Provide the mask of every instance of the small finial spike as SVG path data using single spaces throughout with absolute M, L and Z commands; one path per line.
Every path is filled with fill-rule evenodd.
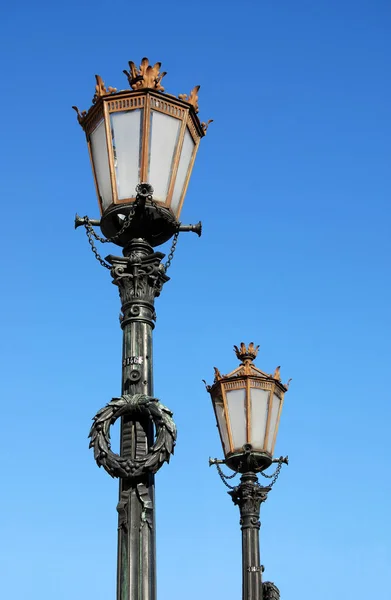
M 223 376 L 221 374 L 218 368 L 216 367 L 214 367 L 214 371 L 215 375 L 214 382 L 218 381 L 218 380 L 222 379 Z
M 185 94 L 179 94 L 178 98 L 186 102 L 187 102 L 193 106 L 196 113 L 200 112 L 199 111 L 198 98 L 198 92 L 200 88 L 200 85 L 194 87 L 191 91 L 189 95 Z
M 203 130 L 203 131 L 205 135 L 207 131 L 210 124 L 211 123 L 213 122 L 213 119 L 210 119 L 206 122 L 201 122 L 201 126 Z
M 273 375 L 273 378 L 279 381 L 281 381 L 280 368 L 281 368 L 279 365 L 278 368 L 277 366 Z

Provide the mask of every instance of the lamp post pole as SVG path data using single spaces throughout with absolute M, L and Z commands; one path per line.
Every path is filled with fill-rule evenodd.
M 118 286 L 121 302 L 121 327 L 123 331 L 122 376 L 122 395 L 126 397 L 142 394 L 148 397 L 153 397 L 152 331 L 154 327 L 155 317 L 154 300 L 159 294 L 164 283 L 169 280 L 160 262 L 164 255 L 158 252 L 154 253 L 148 243 L 141 239 L 134 239 L 124 251 L 124 258 L 112 256 L 107 258 L 112 266 L 113 283 Z M 155 545 L 154 478 L 153 473 L 147 472 L 137 477 L 121 478 L 119 486 L 118 527 L 117 600 L 156 600 Z M 136 421 L 131 415 L 122 417 L 120 447 L 120 456 L 134 461 L 143 460 L 150 451 L 154 440 L 154 423 L 146 416 Z
M 129 71 L 124 71 L 131 89 L 108 88 L 98 74 L 91 108 L 82 111 L 73 106 L 86 136 L 101 216 L 99 220 L 76 216 L 75 227 L 84 226 L 93 252 L 100 264 L 110 270 L 114 284 L 118 287 L 121 303 L 120 321 L 123 332 L 122 376 L 121 396 L 113 399 L 95 415 L 89 436 L 95 459 L 111 476 L 119 478 L 117 600 L 156 600 L 156 566 L 154 476 L 163 463 L 169 461 L 176 441 L 176 429 L 170 410 L 153 397 L 153 368 L 152 333 L 156 317 L 154 303 L 168 277 L 166 271 L 172 259 L 180 231 L 192 231 L 201 236 L 201 225 L 182 225 L 179 219 L 200 141 L 205 136 L 210 120 L 204 124 L 198 117 L 198 85 L 189 94 L 169 95 L 163 93 L 162 80 L 166 73 L 160 73 L 161 63 L 150 64 L 145 56 L 138 67 L 129 60 Z M 110 255 L 104 260 L 95 246 L 95 240 L 102 243 L 111 242 L 123 248 L 123 256 Z M 111 451 L 110 426 L 121 418 L 120 454 Z M 174 238 L 167 262 L 162 265 L 163 254 L 152 249 Z M 98 224 L 104 237 L 99 236 L 94 229 Z
M 270 487 L 261 487 L 258 482 L 257 475 L 250 471 L 245 473 L 241 476 L 240 485 L 236 487 L 229 493 L 235 505 L 238 505 L 240 510 L 240 522 L 242 534 L 242 596 L 243 600 L 263 600 L 262 587 L 262 567 L 260 561 L 260 548 L 259 541 L 260 519 L 260 507 L 262 502 L 266 501 Z

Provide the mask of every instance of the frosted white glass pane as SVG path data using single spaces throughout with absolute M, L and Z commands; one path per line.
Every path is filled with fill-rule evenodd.
M 90 135 L 91 147 L 92 155 L 99 193 L 102 203 L 104 211 L 112 202 L 112 194 L 110 177 L 108 153 L 107 148 L 105 126 L 103 120 Z
M 269 428 L 269 432 L 267 446 L 267 450 L 270 454 L 272 451 L 272 446 L 276 427 L 279 408 L 281 401 L 275 393 L 273 396 L 271 415 Z
M 247 443 L 246 428 L 246 409 L 245 405 L 246 389 L 234 389 L 226 392 L 228 409 L 229 419 L 230 422 L 233 441 L 234 450 L 239 450 Z
M 216 417 L 217 417 L 218 425 L 223 444 L 223 448 L 224 454 L 229 453 L 230 449 L 228 434 L 226 420 L 225 418 L 223 405 L 215 403 Z
M 268 409 L 268 400 L 270 395 L 270 391 L 257 388 L 250 388 L 251 398 L 251 438 L 250 442 L 255 450 L 261 451 L 264 450 L 264 446 Z
M 192 157 L 195 145 L 192 137 L 188 129 L 186 127 L 184 140 L 175 183 L 171 205 L 174 214 L 178 217 L 177 212 L 182 194 L 191 159 Z
M 114 155 L 114 162 L 116 177 L 118 199 L 123 199 L 135 196 L 135 189 L 140 180 L 141 131 L 142 115 L 144 109 L 133 109 L 135 110 L 113 113 L 111 117 L 112 139 Z
M 174 155 L 177 145 L 181 121 L 171 116 L 152 110 L 151 113 L 151 133 L 149 159 L 149 169 L 148 182 L 154 187 L 154 198 L 165 203 L 171 177 Z

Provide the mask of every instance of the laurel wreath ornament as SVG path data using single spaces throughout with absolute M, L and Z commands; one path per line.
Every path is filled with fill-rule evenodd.
M 94 457 L 99 467 L 103 467 L 112 477 L 127 478 L 137 478 L 147 473 L 156 473 L 165 462 L 169 462 L 171 454 L 173 454 L 176 441 L 177 432 L 175 424 L 172 418 L 173 413 L 157 399 L 143 394 L 125 395 L 118 398 L 113 398 L 104 408 L 100 409 L 93 419 L 93 424 L 89 434 L 90 442 L 89 447 L 94 449 Z M 148 453 L 141 459 L 123 457 L 111 451 L 110 428 L 116 420 L 124 415 L 133 416 L 135 421 L 147 417 L 153 421 L 156 431 L 155 442 Z

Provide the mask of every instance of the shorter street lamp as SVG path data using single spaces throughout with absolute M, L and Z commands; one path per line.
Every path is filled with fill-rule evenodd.
M 288 464 L 288 457 L 273 460 L 273 455 L 285 393 L 288 389 L 289 383 L 283 384 L 280 378 L 280 367 L 277 367 L 273 375 L 268 374 L 255 367 L 253 362 L 257 355 L 259 346 L 255 347 L 252 342 L 247 348 L 243 342 L 239 348 L 234 346 L 236 355 L 241 362 L 238 368 L 227 375 L 222 375 L 216 367 L 213 386 L 206 386 L 212 400 L 224 455 L 224 460 L 210 459 L 210 465 L 215 464 L 225 485 L 230 488 L 230 494 L 235 505 L 239 506 L 241 519 L 242 539 L 242 568 L 243 600 L 267 600 L 280 597 L 278 589 L 272 582 L 262 583 L 262 567 L 260 561 L 259 537 L 260 521 L 260 506 L 267 498 L 268 494 L 278 477 L 283 463 Z M 270 485 L 265 487 L 258 484 L 257 472 L 271 480 Z M 238 473 L 242 473 L 239 486 L 231 486 L 226 480 L 233 478 Z M 278 463 L 276 472 L 271 476 L 262 472 L 273 463 Z M 225 476 L 219 465 L 224 464 L 234 471 L 234 475 Z

